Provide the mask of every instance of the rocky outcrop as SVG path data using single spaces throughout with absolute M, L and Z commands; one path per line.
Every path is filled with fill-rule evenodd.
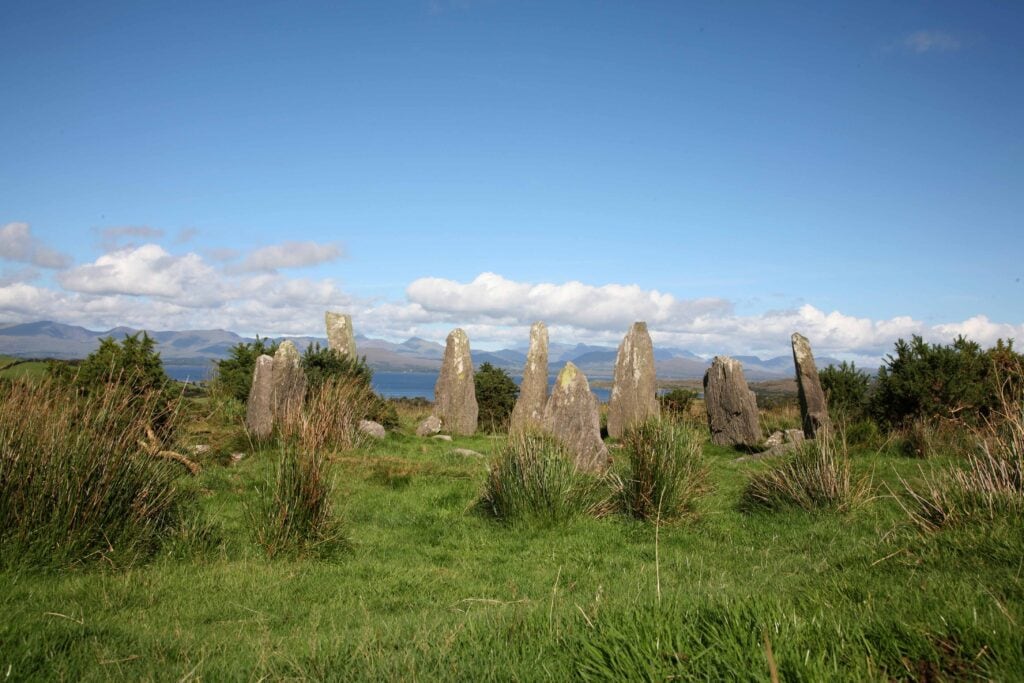
M 814 438 L 817 434 L 830 428 L 827 404 L 808 339 L 797 332 L 791 338 L 804 435 L 808 438 Z
M 265 354 L 258 357 L 255 362 L 253 376 L 247 404 L 246 421 L 246 428 L 253 437 L 259 439 L 264 439 L 270 436 L 273 430 L 274 420 L 273 387 L 274 358 Z
M 543 425 L 544 411 L 548 393 L 548 332 L 544 322 L 536 322 L 531 326 L 529 349 L 518 396 L 510 418 L 510 433 L 520 433 L 536 429 L 541 429 Z
M 754 447 L 762 440 L 755 395 L 749 388 L 744 376 L 741 363 L 729 357 L 716 356 L 710 368 L 706 371 L 703 382 L 705 397 L 705 402 L 712 442 L 721 445 Z
M 357 353 L 351 315 L 328 311 L 324 313 L 329 348 L 352 359 L 357 358 Z
M 478 408 L 475 394 L 474 373 L 468 336 L 461 328 L 457 328 L 448 335 L 441 369 L 435 387 L 434 415 L 440 418 L 445 429 L 454 435 L 471 435 L 477 430 Z
M 600 431 L 599 405 L 596 397 L 590 390 L 586 376 L 573 364 L 569 361 L 559 374 L 545 408 L 544 429 L 562 444 L 575 459 L 577 466 L 582 470 L 595 471 L 602 469 L 607 465 L 608 457 L 607 449 L 601 438 Z
M 645 322 L 635 322 L 618 347 L 608 413 L 608 434 L 614 438 L 620 438 L 630 427 L 661 415 L 657 395 L 653 345 Z

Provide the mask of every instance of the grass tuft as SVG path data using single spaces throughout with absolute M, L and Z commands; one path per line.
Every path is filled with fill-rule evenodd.
M 703 436 L 696 429 L 671 420 L 652 420 L 628 430 L 623 439 L 629 470 L 624 480 L 621 492 L 622 505 L 627 512 L 638 519 L 670 521 L 687 517 L 695 512 L 697 500 L 708 490 L 708 471 L 703 460 Z

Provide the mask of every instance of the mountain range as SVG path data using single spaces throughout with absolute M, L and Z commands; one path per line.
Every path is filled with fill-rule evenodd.
M 117 327 L 104 331 L 93 331 L 82 327 L 50 321 L 0 325 L 0 354 L 22 357 L 68 359 L 83 358 L 97 348 L 100 339 L 107 337 L 119 339 L 139 331 L 128 327 Z M 225 330 L 187 330 L 183 331 L 146 331 L 157 342 L 161 357 L 167 366 L 202 366 L 228 355 L 232 346 L 253 340 Z M 435 372 L 439 369 L 444 350 L 444 345 L 415 337 L 399 343 L 356 335 L 357 350 L 374 370 L 385 372 Z M 565 362 L 571 361 L 592 379 L 611 379 L 617 350 L 613 347 L 578 344 L 550 343 L 549 361 L 553 373 Z M 684 349 L 655 347 L 656 374 L 663 379 L 686 379 L 701 378 L 711 361 Z M 790 356 L 761 359 L 755 356 L 734 356 L 742 362 L 747 380 L 762 380 L 786 378 L 793 376 L 793 362 Z M 516 374 L 520 373 L 527 357 L 523 349 L 502 349 L 495 351 L 474 351 L 472 355 L 475 367 L 487 362 Z M 301 351 L 314 342 L 326 346 L 326 338 L 302 336 L 276 338 L 292 340 Z M 824 367 L 839 361 L 824 357 L 818 359 L 818 367 Z

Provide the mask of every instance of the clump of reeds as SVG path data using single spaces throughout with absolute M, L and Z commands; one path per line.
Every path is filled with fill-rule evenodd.
M 157 391 L 137 393 L 121 382 L 94 386 L 86 393 L 72 384 L 45 380 L 33 382 L 16 381 L 0 383 L 0 563 L 58 567 L 102 559 L 113 565 L 125 566 L 153 554 L 178 523 L 187 496 L 174 483 L 185 470 L 178 463 L 156 457 L 162 448 L 151 428 L 154 422 L 162 423 L 161 435 L 171 435 L 176 412 Z
M 746 510 L 779 510 L 789 508 L 796 508 L 809 511 L 824 509 L 844 511 L 864 499 L 868 490 L 867 481 L 854 481 L 845 442 L 838 440 L 832 433 L 821 433 L 816 439 L 807 441 L 781 463 L 752 477 L 742 494 L 741 507 Z
M 319 452 L 325 450 L 348 450 L 359 446 L 366 439 L 359 429 L 359 423 L 367 413 L 369 407 L 377 398 L 365 381 L 357 377 L 332 377 L 326 379 L 307 396 L 301 414 L 283 422 L 282 434 L 288 441 L 297 442 L 303 452 Z
M 627 431 L 623 438 L 628 467 L 628 473 L 623 481 L 620 495 L 624 510 L 636 518 L 655 521 L 672 521 L 695 513 L 697 500 L 708 490 L 708 471 L 703 460 L 703 437 L 699 431 L 680 422 L 669 420 L 652 420 L 639 425 Z
M 524 434 L 510 437 L 500 449 L 490 467 L 482 496 L 479 505 L 486 512 L 503 521 L 554 524 L 587 514 L 600 515 L 609 511 L 607 482 L 597 475 L 580 471 L 574 460 L 558 442 L 548 437 L 535 434 Z
M 323 452 L 301 450 L 286 447 L 282 449 L 273 480 L 261 489 L 259 505 L 249 515 L 256 542 L 264 549 L 268 557 L 309 555 L 326 556 L 349 547 L 340 519 L 334 513 L 331 499 L 334 493 L 334 486 L 327 457 Z

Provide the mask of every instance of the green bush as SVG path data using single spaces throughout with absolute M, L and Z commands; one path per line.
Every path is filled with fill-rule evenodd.
M 902 426 L 917 419 L 958 421 L 971 425 L 982 424 L 999 404 L 1001 391 L 1021 385 L 1019 369 L 1022 357 L 1012 350 L 1012 342 L 1005 344 L 1000 340 L 994 348 L 985 351 L 976 343 L 959 336 L 952 345 L 927 344 L 916 334 L 909 343 L 901 339 L 896 343 L 895 354 L 890 354 L 879 371 L 876 390 L 871 401 L 871 409 L 876 419 L 888 426 Z
M 214 390 L 219 393 L 232 397 L 244 403 L 248 400 L 256 359 L 261 355 L 274 355 L 278 347 L 277 343 L 257 336 L 254 342 L 241 342 L 230 349 L 228 357 L 217 361 L 217 367 L 216 376 L 212 383 Z
M 313 451 L 299 451 L 293 448 L 284 448 L 278 461 L 274 479 L 261 489 L 259 506 L 250 513 L 250 523 L 256 543 L 263 548 L 268 558 L 307 556 L 324 557 L 333 555 L 350 547 L 340 521 L 334 514 L 331 500 L 334 490 L 329 461 L 326 454 Z
M 697 430 L 667 419 L 657 421 L 649 421 L 628 430 L 623 439 L 629 470 L 623 484 L 622 499 L 625 510 L 636 518 L 652 521 L 671 521 L 693 514 L 697 501 L 708 489 L 708 471 L 703 461 L 703 434 Z
M 479 411 L 478 421 L 481 430 L 492 433 L 507 431 L 510 417 L 520 390 L 509 374 L 504 370 L 486 362 L 474 374 L 475 393 Z
M 868 405 L 871 379 L 868 373 L 857 369 L 854 363 L 843 362 L 838 366 L 829 366 L 819 371 L 820 382 L 826 395 L 829 411 L 833 420 L 840 422 L 859 420 L 865 415 Z
M 698 395 L 696 391 L 683 388 L 675 388 L 660 395 L 658 398 L 663 415 L 670 417 L 675 417 L 680 418 L 687 415 L 690 407 Z
M 129 383 L 90 384 L 88 392 L 75 384 L 50 380 L 30 384 L 20 381 L 0 384 L 0 563 L 59 568 L 100 561 L 124 567 L 153 556 L 165 541 L 174 536 L 184 516 L 191 508 L 191 497 L 175 483 L 183 471 L 180 464 L 151 456 L 138 443 L 150 440 L 150 425 L 157 421 L 173 432 L 174 412 L 160 413 L 167 408 L 157 387 L 138 393 Z
M 498 519 L 509 523 L 524 522 L 545 525 L 560 523 L 581 515 L 599 512 L 607 502 L 606 488 L 598 477 L 579 471 L 572 458 L 559 443 L 547 437 L 531 434 L 512 437 L 502 446 L 491 465 L 479 505 L 484 511 Z

